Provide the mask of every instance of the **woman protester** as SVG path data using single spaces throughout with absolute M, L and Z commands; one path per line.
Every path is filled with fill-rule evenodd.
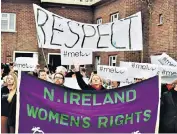
M 177 84 L 174 84 L 172 89 L 164 93 L 161 99 L 161 106 L 160 123 L 160 133 L 177 133 Z
M 78 84 L 82 90 L 97 90 L 97 91 L 101 90 L 105 90 L 106 89 L 102 86 L 103 82 L 103 81 L 100 76 L 95 73 L 92 73 L 90 78 L 89 85 L 87 85 L 83 79 L 83 77 L 80 72 L 80 65 L 75 65 L 76 77 Z
M 8 133 L 8 128 L 9 126 L 10 133 L 15 133 L 15 125 L 16 109 L 16 97 L 17 81 L 17 77 L 14 73 L 10 73 L 7 77 L 7 86 L 4 86 L 1 90 L 1 132 L 4 133 Z
M 65 77 L 64 76 L 62 73 L 55 73 L 54 76 L 53 80 L 55 84 L 62 86 L 64 86 Z

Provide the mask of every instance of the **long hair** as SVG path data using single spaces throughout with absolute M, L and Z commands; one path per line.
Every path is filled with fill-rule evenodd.
M 7 100 L 9 103 L 13 100 L 12 99 L 16 92 L 17 88 L 17 77 L 15 73 L 10 73 L 7 77 L 7 79 L 10 74 L 13 78 L 14 80 L 14 82 L 12 88 L 12 89 L 9 93 L 9 95 L 7 99 Z
M 90 77 L 89 82 L 89 83 L 87 84 L 92 85 L 92 80 L 93 76 L 98 76 L 99 77 L 101 81 L 101 85 L 103 85 L 103 80 L 98 74 L 94 74 L 92 73 Z

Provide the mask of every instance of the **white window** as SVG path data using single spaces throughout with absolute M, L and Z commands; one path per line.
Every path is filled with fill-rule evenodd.
M 115 14 L 111 14 L 111 20 L 110 18 L 111 22 L 113 22 L 119 19 L 119 13 L 113 13 Z
M 38 52 L 34 52 L 24 51 L 14 51 L 13 56 L 13 62 L 15 62 L 16 58 L 19 57 L 32 57 L 36 59 L 37 59 L 38 62 Z
M 1 13 L 1 31 L 4 32 L 16 32 L 16 14 L 12 13 Z
M 97 71 L 97 65 L 100 65 L 101 64 L 101 60 L 100 56 L 96 56 L 95 59 L 95 68 Z
M 117 55 L 113 56 L 109 56 L 109 66 L 116 66 L 117 56 Z
M 97 24 L 102 24 L 102 18 L 98 18 L 100 19 L 97 19 Z
M 161 14 L 159 14 L 159 24 L 162 25 L 163 23 L 163 15 Z

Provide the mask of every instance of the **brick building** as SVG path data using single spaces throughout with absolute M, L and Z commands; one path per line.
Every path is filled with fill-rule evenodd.
M 47 2 L 47 0 L 2 0 L 2 7 L 1 11 L 2 13 L 1 26 L 2 36 L 1 34 L 2 41 L 1 58 L 2 62 L 11 62 L 15 60 L 15 57 L 23 56 L 32 57 L 36 57 L 39 59 L 39 63 L 44 65 L 45 62 L 53 64 L 56 66 L 60 64 L 60 50 L 56 50 L 44 49 L 44 51 L 38 48 L 35 25 L 33 7 L 33 2 L 48 10 L 61 16 L 81 22 L 88 23 L 105 23 L 129 16 L 139 11 L 143 12 L 142 13 L 143 37 L 144 50 L 141 52 L 112 52 L 106 53 L 102 52 L 94 53 L 93 60 L 93 65 L 97 64 L 114 65 L 118 64 L 119 60 L 129 61 L 144 62 L 150 62 L 150 55 L 160 54 L 163 52 L 165 52 L 175 59 L 177 60 L 177 0 L 150 0 L 151 3 L 145 2 L 148 0 L 102 0 L 93 4 L 70 4 Z

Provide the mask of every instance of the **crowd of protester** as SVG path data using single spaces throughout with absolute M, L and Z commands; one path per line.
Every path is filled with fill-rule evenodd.
M 35 72 L 27 72 L 30 74 L 43 80 L 53 83 L 57 85 L 64 86 L 65 78 L 71 77 L 72 78 L 76 78 L 78 84 L 82 90 L 97 90 L 95 91 L 103 90 L 107 90 L 117 88 L 120 86 L 120 82 L 118 81 L 105 80 L 100 77 L 95 70 L 88 77 L 87 72 L 85 68 L 80 67 L 80 65 L 75 65 L 73 69 L 69 70 L 62 66 L 59 66 L 55 68 L 50 65 L 48 65 L 42 68 L 40 65 L 37 65 L 34 71 Z M 13 67 L 14 67 L 13 63 L 9 63 L 11 64 L 1 64 L 1 132 L 4 133 L 14 133 L 15 131 L 15 127 L 16 107 L 16 101 L 17 79 L 17 72 L 14 71 Z M 167 133 L 169 132 L 176 133 L 177 131 L 177 81 L 172 82 L 174 83 L 168 84 L 162 84 L 161 98 L 161 102 L 160 123 L 159 132 L 163 133 L 163 132 Z M 144 79 L 136 78 L 134 83 L 142 81 Z M 82 79 L 85 78 L 89 78 L 89 82 L 88 84 Z

